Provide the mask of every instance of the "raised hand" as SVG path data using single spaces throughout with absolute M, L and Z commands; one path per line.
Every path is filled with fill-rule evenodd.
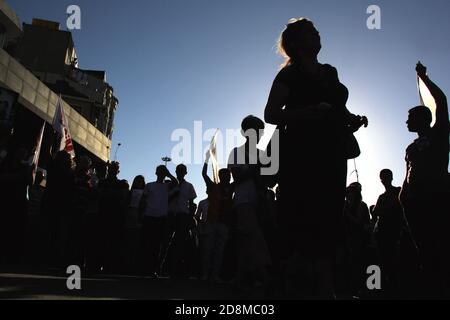
M 164 166 L 163 172 L 165 177 L 169 177 L 170 175 L 170 173 L 167 167 Z
M 365 116 L 360 116 L 360 120 L 362 125 L 366 128 L 368 127 L 368 118 Z
M 365 116 L 364 116 L 357 115 L 353 116 L 350 122 L 349 126 L 352 132 L 356 132 L 357 131 L 363 126 L 366 128 L 368 125 L 368 118 Z
M 425 77 L 427 73 L 427 69 L 419 60 L 418 63 L 416 65 L 416 69 L 417 75 L 421 78 Z

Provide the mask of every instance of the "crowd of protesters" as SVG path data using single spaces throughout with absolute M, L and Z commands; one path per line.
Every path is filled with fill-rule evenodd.
M 257 147 L 265 123 L 255 116 L 247 116 L 240 124 L 247 142 L 231 151 L 227 167 L 210 177 L 208 171 L 210 152 L 206 156 L 202 172 L 208 196 L 197 204 L 195 187 L 187 181 L 187 166 L 179 164 L 174 177 L 163 164 L 155 169 L 155 182 L 146 183 L 144 176 L 137 176 L 130 187 L 127 181 L 119 179 L 120 168 L 117 162 L 94 166 L 86 156 L 73 161 L 68 153 L 60 150 L 49 165 L 45 188 L 41 187 L 42 176 L 27 165 L 25 150 L 19 149 L 2 161 L 0 171 L 0 194 L 2 198 L 0 261 L 2 265 L 24 263 L 63 268 L 75 264 L 90 272 L 125 273 L 148 277 L 193 278 L 216 283 L 227 282 L 242 291 L 262 290 L 269 297 L 310 298 L 333 298 L 337 295 L 363 297 L 370 294 L 366 281 L 368 266 L 377 265 L 381 270 L 384 297 L 449 297 L 449 183 L 448 179 L 449 135 L 448 109 L 445 94 L 426 76 L 426 68 L 419 63 L 415 69 L 436 100 L 436 123 L 431 127 L 431 111 L 422 105 L 409 111 L 408 129 L 419 136 L 406 150 L 407 175 L 402 187 L 393 186 L 393 171 L 382 169 L 379 175 L 385 190 L 374 206 L 369 207 L 362 199 L 362 186 L 358 181 L 346 186 L 347 161 L 360 154 L 351 139 L 353 133 L 367 124 L 367 118 L 350 114 L 346 107 L 348 91 L 338 78 L 336 68 L 316 62 L 321 47 L 319 34 L 308 19 L 298 19 L 288 25 L 280 40 L 280 49 L 287 58 L 286 65 L 275 78 L 265 112 L 265 120 L 278 126 L 280 133 L 280 171 L 275 175 L 262 175 L 261 152 Z
M 196 197 L 194 187 L 184 179 L 188 169 L 183 165 L 177 166 L 177 178 L 172 177 L 165 166 L 159 166 L 156 170 L 157 181 L 145 185 L 144 176 L 136 176 L 130 189 L 128 181 L 119 179 L 120 168 L 118 161 L 93 167 L 89 158 L 84 156 L 76 158 L 74 162 L 69 153 L 62 151 L 58 152 L 48 167 L 45 187 L 42 186 L 44 176 L 40 170 L 34 176 L 32 168 L 28 164 L 25 150 L 20 149 L 10 163 L 3 163 L 0 176 L 2 184 L 2 203 L 4 207 L 1 217 L 1 265 L 64 268 L 70 265 L 77 265 L 90 272 L 142 274 L 148 276 L 155 276 L 166 270 L 182 276 L 187 265 L 192 262 L 189 244 L 192 219 L 196 207 L 193 201 Z M 170 260 L 166 260 L 170 251 Z M 163 262 L 167 261 L 167 266 L 163 266 Z M 168 182 L 165 178 L 172 178 Z

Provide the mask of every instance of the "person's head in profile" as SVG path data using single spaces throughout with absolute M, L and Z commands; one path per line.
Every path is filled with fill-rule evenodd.
M 429 130 L 431 125 L 432 119 L 432 114 L 429 108 L 425 106 L 417 106 L 409 110 L 408 114 L 407 127 L 409 131 L 415 133 L 420 134 L 424 133 Z
M 176 168 L 176 173 L 177 179 L 182 182 L 187 174 L 187 169 L 186 165 L 182 164 L 179 164 Z
M 389 169 L 384 169 L 380 171 L 380 180 L 383 185 L 386 189 L 392 186 L 393 176 L 393 174 L 391 170 Z
M 220 184 L 226 185 L 230 184 L 231 176 L 230 170 L 227 169 L 227 168 L 224 168 L 220 169 L 218 174 L 219 176 L 219 180 Z
M 245 117 L 242 122 L 241 125 L 241 131 L 242 135 L 246 138 L 248 144 L 252 146 L 256 147 L 264 132 L 265 125 L 263 121 L 259 118 L 255 116 L 251 115 Z
M 286 60 L 284 65 L 289 65 L 303 59 L 316 60 L 321 48 L 321 40 L 320 35 L 313 22 L 305 18 L 296 18 L 290 20 L 285 29 L 282 33 L 278 42 L 278 51 Z

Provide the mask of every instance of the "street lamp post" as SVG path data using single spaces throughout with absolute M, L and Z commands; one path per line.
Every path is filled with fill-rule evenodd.
M 114 160 L 115 162 L 117 160 L 117 156 L 119 148 L 123 145 L 120 143 L 118 143 L 117 146 L 115 153 Z
M 172 161 L 172 159 L 171 158 L 166 156 L 167 157 L 163 157 L 162 160 L 165 164 L 166 168 L 167 167 L 167 163 Z

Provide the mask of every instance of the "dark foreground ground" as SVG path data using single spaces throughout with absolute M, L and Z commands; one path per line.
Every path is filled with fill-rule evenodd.
M 48 299 L 52 300 L 91 299 L 134 299 L 157 300 L 234 300 L 244 298 L 228 284 L 217 284 L 205 282 L 194 279 L 175 279 L 161 278 L 155 279 L 131 276 L 111 275 L 82 275 L 81 290 L 69 290 L 66 284 L 68 275 L 61 271 L 42 271 L 36 272 L 0 270 L 0 299 Z M 258 295 L 248 298 L 258 299 Z

